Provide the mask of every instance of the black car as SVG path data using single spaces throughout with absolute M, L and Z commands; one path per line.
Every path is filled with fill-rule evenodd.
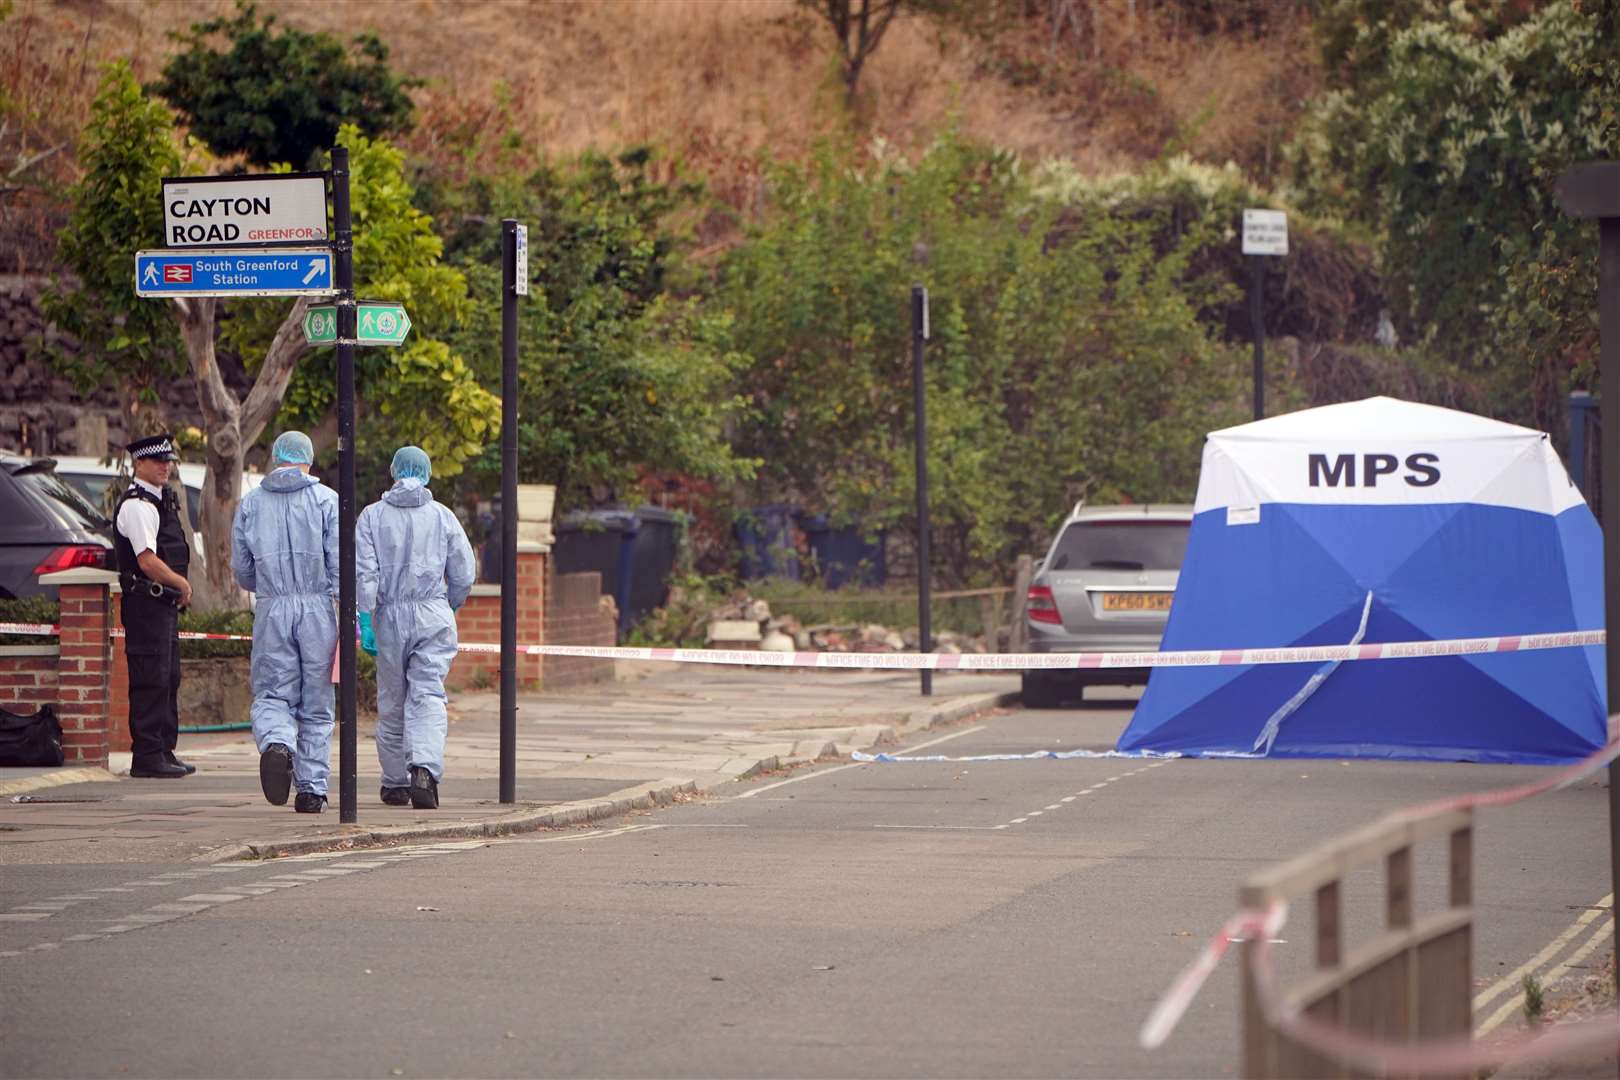
M 89 504 L 75 489 L 54 474 L 54 459 L 25 457 L 0 450 L 0 600 L 36 596 L 55 597 L 57 589 L 39 584 L 39 574 L 80 567 L 107 568 L 113 564 L 112 523 Z

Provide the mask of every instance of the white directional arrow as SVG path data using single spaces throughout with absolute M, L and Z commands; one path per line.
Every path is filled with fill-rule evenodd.
M 318 258 L 311 259 L 310 268 L 303 278 L 303 282 L 307 284 L 311 283 L 315 278 L 321 274 L 325 267 L 325 260 Z

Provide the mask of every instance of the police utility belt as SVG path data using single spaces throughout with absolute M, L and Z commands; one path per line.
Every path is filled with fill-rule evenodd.
M 125 595 L 148 596 L 168 603 L 178 609 L 182 606 L 180 591 L 148 578 L 120 575 L 121 587 Z

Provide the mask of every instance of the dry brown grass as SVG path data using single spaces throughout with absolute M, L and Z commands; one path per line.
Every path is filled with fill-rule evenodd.
M 289 24 L 340 35 L 372 29 L 389 45 L 396 69 L 420 79 L 418 129 L 404 141 L 412 154 L 450 173 L 651 142 L 708 182 L 712 191 L 743 212 L 758 207 L 761 157 L 800 158 L 818 139 L 860 140 L 876 136 L 913 150 L 953 123 L 966 134 L 1034 157 L 1063 156 L 1090 172 L 1127 168 L 1170 148 L 1217 160 L 1236 159 L 1263 174 L 1314 76 L 1303 27 L 1285 22 L 1257 41 L 1236 33 L 1206 39 L 1143 16 L 1127 24 L 1120 0 L 1096 0 L 1095 42 L 1057 34 L 1037 19 L 986 44 L 918 18 L 899 18 L 866 69 L 853 118 L 844 108 L 830 32 L 789 0 L 368 0 L 261 0 L 261 7 Z M 72 134 L 83 122 L 99 63 L 128 57 L 142 79 L 154 79 L 176 47 L 167 33 L 234 10 L 233 0 L 15 0 L 13 16 L 0 27 L 0 89 L 46 117 L 55 137 Z M 1000 76 L 1009 61 L 1041 83 L 1035 89 Z

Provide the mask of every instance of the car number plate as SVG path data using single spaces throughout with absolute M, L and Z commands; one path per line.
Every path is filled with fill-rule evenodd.
M 1173 592 L 1112 592 L 1102 594 L 1102 611 L 1170 611 Z

